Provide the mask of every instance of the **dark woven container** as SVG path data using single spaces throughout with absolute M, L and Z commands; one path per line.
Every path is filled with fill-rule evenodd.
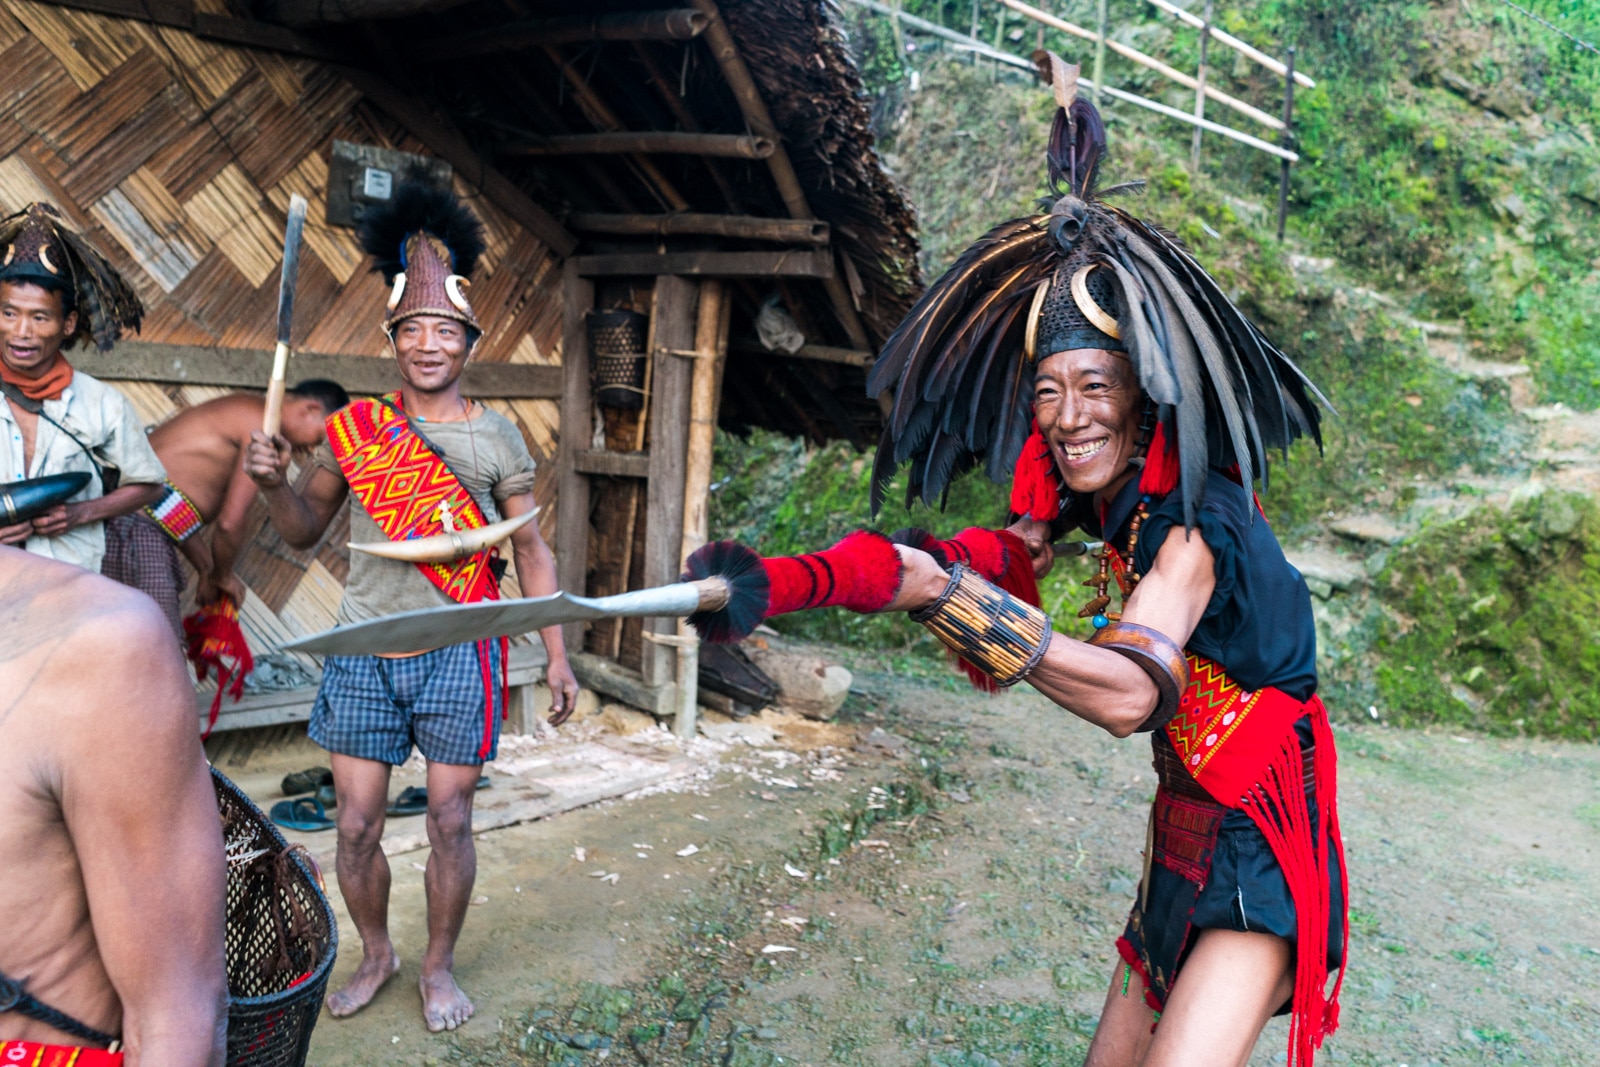
M 226 1062 L 229 1067 L 303 1067 L 337 950 L 337 925 L 314 865 L 302 849 L 291 847 L 263 813 L 231 781 L 213 768 L 212 772 L 223 828 L 228 860 L 226 958 L 230 999 Z
M 600 406 L 626 410 L 638 410 L 643 406 L 647 356 L 648 317 L 640 312 L 622 309 L 589 312 L 587 325 L 595 400 Z

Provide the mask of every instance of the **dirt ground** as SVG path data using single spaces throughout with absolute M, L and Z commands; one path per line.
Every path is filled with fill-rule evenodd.
M 458 979 L 478 1003 L 478 1016 L 456 1034 L 428 1035 L 420 1020 L 415 964 L 424 942 L 421 852 L 395 858 L 392 923 L 405 966 L 369 1009 L 345 1022 L 322 1016 L 309 1060 L 318 1067 L 381 1064 L 840 1064 L 975 1067 L 1080 1063 L 1112 968 L 1113 948 L 1136 884 L 1153 781 L 1145 738 L 1121 742 L 1090 729 L 1029 690 L 990 700 L 933 680 L 874 673 L 857 662 L 857 682 L 842 720 L 877 746 L 730 747 L 718 772 L 689 789 L 615 801 L 480 837 L 478 893 L 458 953 Z M 1322 1062 L 1365 1065 L 1594 1064 L 1600 1033 L 1600 913 L 1589 900 L 1600 879 L 1600 749 L 1547 742 L 1417 733 L 1364 725 L 1339 728 L 1342 808 L 1352 884 L 1352 950 L 1341 1029 L 1325 1047 Z M 1251 1064 L 1284 1062 L 1284 1020 L 1272 1022 Z M 354 969 L 360 948 L 341 910 L 343 947 L 334 982 Z

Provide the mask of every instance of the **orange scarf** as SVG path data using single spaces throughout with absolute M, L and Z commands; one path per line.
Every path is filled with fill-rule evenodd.
M 30 399 L 37 401 L 49 399 L 58 399 L 74 378 L 74 370 L 66 358 L 58 354 L 50 368 L 42 374 L 34 377 L 24 376 L 0 361 L 0 378 Z

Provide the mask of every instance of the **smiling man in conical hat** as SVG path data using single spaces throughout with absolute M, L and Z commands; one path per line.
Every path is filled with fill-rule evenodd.
M 403 382 L 397 393 L 356 401 L 328 418 L 328 443 L 314 453 L 314 472 L 300 494 L 286 484 L 289 442 L 255 433 L 245 468 L 262 488 L 272 523 L 284 540 L 299 549 L 315 545 L 348 498 L 351 543 L 370 550 L 354 552 L 338 618 L 343 624 L 416 609 L 497 598 L 503 565 L 491 544 L 505 535 L 474 534 L 501 521 L 533 516 L 534 465 L 520 432 L 509 420 L 462 395 L 458 379 L 484 331 L 467 299 L 468 278 L 483 248 L 481 224 L 451 193 L 414 177 L 401 182 L 389 204 L 363 219 L 360 238 L 391 290 L 384 326 Z M 453 979 L 453 952 L 471 895 L 476 867 L 470 816 L 481 765 L 495 757 L 505 698 L 505 639 L 384 656 L 328 657 L 310 725 L 311 738 L 330 751 L 336 792 L 339 885 L 363 941 L 364 959 L 347 986 L 328 997 L 329 1013 L 341 1018 L 362 1009 L 401 965 L 386 927 L 389 869 L 381 847 L 391 769 L 418 747 L 427 761 L 427 831 L 432 850 L 426 872 L 429 942 L 419 974 L 425 1021 L 430 1030 L 454 1029 L 473 1014 L 473 1005 Z M 535 524 L 527 520 L 510 535 L 521 593 L 534 596 L 557 592 L 554 561 Z M 566 657 L 560 627 L 540 631 L 547 651 L 552 724 L 566 720 L 579 689 Z M 319 804 L 306 799 L 299 814 L 308 826 L 327 825 Z

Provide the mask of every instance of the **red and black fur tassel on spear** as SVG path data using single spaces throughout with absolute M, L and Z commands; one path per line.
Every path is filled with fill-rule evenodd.
M 704 640 L 713 643 L 733 643 L 747 638 L 764 619 L 795 611 L 837 606 L 862 614 L 884 610 L 898 594 L 903 574 L 898 553 L 889 538 L 871 531 L 856 531 L 825 551 L 797 556 L 764 558 L 743 545 L 731 541 L 713 542 L 694 552 L 686 562 L 685 582 L 719 576 L 731 585 L 729 604 L 718 611 L 696 613 L 687 618 Z

